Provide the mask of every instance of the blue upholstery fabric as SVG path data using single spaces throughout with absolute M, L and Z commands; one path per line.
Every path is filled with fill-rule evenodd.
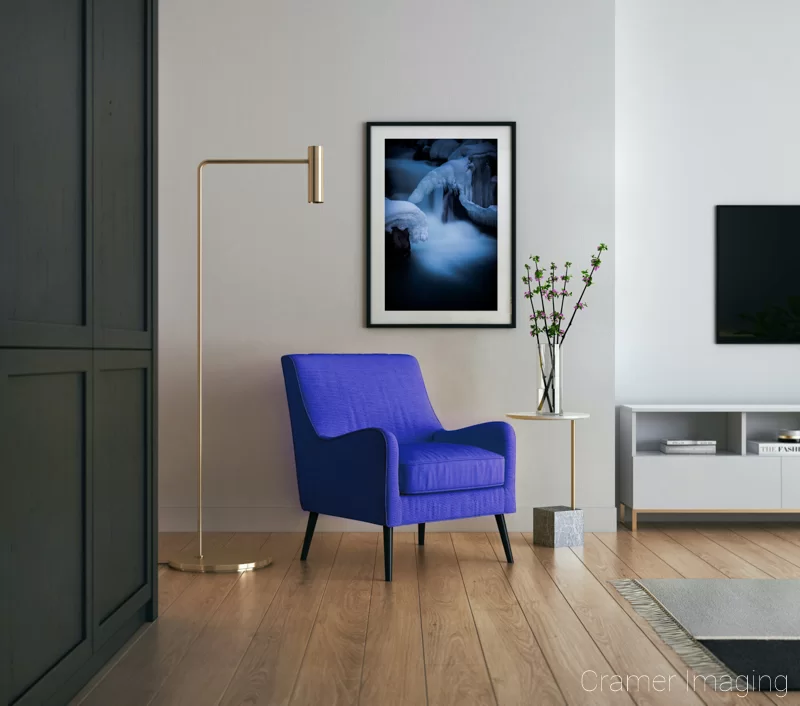
M 504 456 L 477 447 L 457 444 L 427 442 L 429 443 L 403 444 L 399 445 L 399 481 L 401 494 L 414 494 L 483 488 L 503 485 L 504 479 Z
M 459 519 L 513 512 L 516 508 L 510 509 L 506 506 L 503 486 L 494 488 L 433 494 L 407 495 L 400 496 L 400 512 L 402 519 L 401 524 L 412 524 Z
M 368 427 L 381 428 L 394 434 L 400 444 L 431 440 L 433 433 L 443 429 L 429 401 L 418 362 L 410 355 L 303 355 L 292 357 L 297 373 L 307 413 L 316 432 L 322 437 L 332 437 Z
M 292 428 L 300 500 L 304 510 L 389 526 L 515 512 L 515 440 L 512 426 L 502 422 L 491 422 L 453 431 L 444 430 L 432 409 L 416 358 L 405 355 L 349 355 L 318 354 L 283 356 L 282 363 Z M 442 469 L 445 477 L 416 477 L 408 487 L 426 487 L 430 489 L 414 495 L 400 494 L 401 453 L 407 462 L 412 448 L 417 458 L 436 456 L 433 447 L 460 445 L 461 459 L 452 465 L 462 467 L 463 478 L 458 481 L 456 470 L 442 459 L 433 464 Z M 447 485 L 457 483 L 461 490 L 437 490 Z M 490 480 L 493 487 L 474 487 Z M 479 457 L 482 450 L 491 454 L 485 458 Z

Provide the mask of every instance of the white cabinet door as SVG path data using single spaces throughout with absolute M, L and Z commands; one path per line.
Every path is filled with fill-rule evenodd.
M 781 509 L 781 458 L 734 456 L 730 455 L 705 457 L 690 456 L 680 457 L 656 454 L 651 456 L 634 456 L 634 508 L 639 509 L 731 509 Z M 796 499 L 800 502 L 800 466 L 798 466 Z
M 782 457 L 782 507 L 786 509 L 796 509 L 800 510 L 800 458 L 796 457 Z

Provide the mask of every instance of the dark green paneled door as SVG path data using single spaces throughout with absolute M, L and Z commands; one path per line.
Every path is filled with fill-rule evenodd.
M 4 350 L 0 352 L 0 457 L 3 463 L 0 479 L 3 531 L 3 598 L 4 673 L 5 700 L 0 703 L 38 704 L 91 655 L 90 595 L 91 557 L 91 515 L 85 511 L 91 502 L 92 472 L 92 353 L 87 351 Z
M 151 325 L 151 253 L 152 249 L 151 218 L 151 160 L 149 156 L 152 132 L 148 74 L 150 70 L 147 2 L 143 0 L 93 0 L 94 44 L 93 65 L 94 107 L 93 112 L 94 156 L 93 203 L 94 225 L 94 347 L 101 348 L 147 349 L 152 346 Z
M 0 706 L 60 705 L 67 702 L 144 620 L 156 616 L 154 556 L 154 251 L 155 0 L 0 0 Z
M 152 545 L 150 505 L 152 474 L 151 391 L 152 383 L 149 351 L 96 351 L 94 366 L 94 399 L 95 403 L 93 516 L 94 520 L 94 602 L 95 648 L 103 643 L 128 619 L 151 599 L 152 573 Z
M 91 95 L 85 90 L 90 81 L 87 7 L 82 0 L 7 0 L 0 5 L 0 219 L 0 347 L 92 347 L 92 234 L 87 187 L 90 182 L 91 141 L 89 114 Z
M 9 0 L 3 3 L 0 18 L 0 154 L 0 212 L 2 219 L 0 246 L 0 347 L 54 347 L 148 349 L 152 346 L 152 266 L 153 166 L 152 43 L 150 4 L 147 0 Z

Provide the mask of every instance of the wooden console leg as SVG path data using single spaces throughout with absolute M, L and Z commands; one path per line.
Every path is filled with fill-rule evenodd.
M 619 506 L 619 522 L 623 524 L 624 524 L 625 520 L 625 507 L 624 503 L 620 503 Z
M 637 511 L 633 509 L 631 509 L 631 531 L 637 531 L 638 524 Z

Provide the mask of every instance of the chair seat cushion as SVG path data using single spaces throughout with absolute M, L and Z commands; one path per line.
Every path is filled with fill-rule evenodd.
M 400 493 L 408 495 L 494 487 L 504 484 L 505 461 L 503 456 L 477 447 L 444 443 L 413 443 L 399 445 L 399 479 Z

